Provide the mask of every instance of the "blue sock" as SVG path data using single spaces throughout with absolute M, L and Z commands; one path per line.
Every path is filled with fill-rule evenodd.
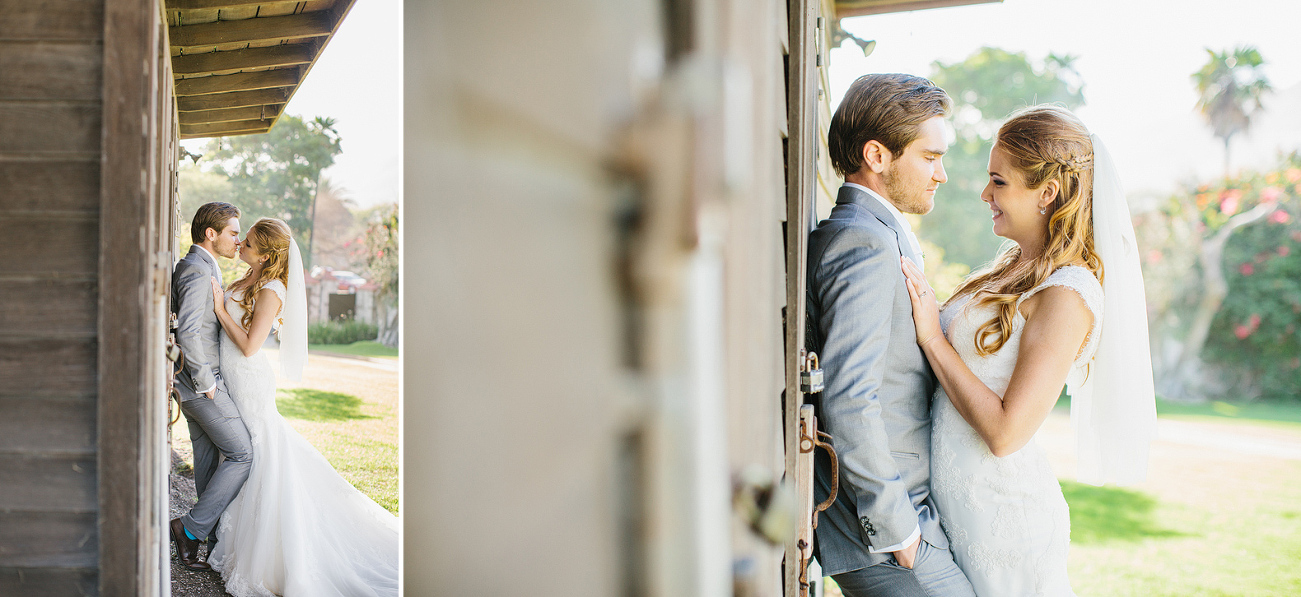
M 185 531 L 185 535 L 191 540 L 198 540 L 198 538 L 193 535 L 188 529 L 184 529 Z

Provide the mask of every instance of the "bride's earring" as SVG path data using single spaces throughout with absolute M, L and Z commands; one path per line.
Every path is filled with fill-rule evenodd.
M 1046 215 L 1046 207 L 1042 208 L 1040 210 L 1041 215 Z

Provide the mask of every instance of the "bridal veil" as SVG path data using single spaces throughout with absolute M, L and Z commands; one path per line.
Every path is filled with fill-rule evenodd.
M 1094 153 L 1093 216 L 1094 246 L 1104 268 L 1104 295 L 1103 319 L 1097 352 L 1088 375 L 1078 387 L 1067 387 L 1071 397 L 1071 416 L 1078 443 L 1078 477 L 1082 482 L 1099 485 L 1109 482 L 1125 485 L 1141 482 L 1146 477 L 1150 444 L 1155 437 L 1156 423 L 1155 398 L 1149 342 L 1145 294 L 1134 229 L 1126 199 L 1114 162 L 1101 139 L 1094 133 L 1091 137 Z

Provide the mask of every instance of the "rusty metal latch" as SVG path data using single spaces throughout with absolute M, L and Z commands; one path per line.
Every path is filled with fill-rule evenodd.
M 804 419 L 800 420 L 799 452 L 808 454 L 819 448 L 825 449 L 829 453 L 832 469 L 830 494 L 826 500 L 813 508 L 811 528 L 816 529 L 818 525 L 819 513 L 828 509 L 835 501 L 838 495 L 839 478 L 838 461 L 838 455 L 831 443 L 832 439 L 830 435 L 817 429 L 817 422 L 816 417 L 811 417 L 808 424 Z M 800 555 L 800 573 L 799 580 L 801 597 L 807 597 L 810 586 L 807 576 L 807 571 L 809 559 L 803 555 L 810 546 L 801 539 L 797 545 Z M 812 437 L 808 432 L 809 423 L 815 431 Z M 812 356 L 816 365 L 816 355 Z
M 808 453 L 817 448 L 825 449 L 829 453 L 832 470 L 830 495 L 826 500 L 815 507 L 812 513 L 812 528 L 816 529 L 818 525 L 818 515 L 829 508 L 834 502 L 838 494 L 838 456 L 831 442 L 832 439 L 830 435 L 819 430 L 816 431 L 817 438 L 810 437 L 803 422 L 801 420 L 800 433 L 800 443 L 799 448 L 802 453 Z M 814 424 L 816 430 L 816 417 Z
M 165 357 L 172 363 L 168 368 L 167 384 L 169 419 L 169 428 L 179 420 L 181 396 L 175 386 L 176 378 L 180 373 L 185 361 L 184 353 L 176 339 L 176 331 L 179 325 L 176 314 L 172 313 L 169 317 L 169 328 Z M 174 398 L 177 408 L 172 413 L 172 402 Z

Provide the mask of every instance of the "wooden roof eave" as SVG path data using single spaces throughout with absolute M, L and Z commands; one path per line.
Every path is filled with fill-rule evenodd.
M 938 8 L 989 3 L 1002 2 L 1002 0 L 835 0 L 835 10 L 837 19 L 860 16 Z
M 172 62 L 180 135 L 184 139 L 265 133 L 274 125 L 354 4 L 355 0 L 338 0 L 323 10 L 187 24 L 180 23 L 189 10 L 209 16 L 252 11 L 259 15 L 264 7 L 286 3 L 263 0 L 166 0 L 165 10 L 174 14 L 176 23 L 169 26 L 169 41 L 174 54 Z M 290 6 L 311 6 L 310 2 Z M 196 48 L 199 53 L 186 53 Z

